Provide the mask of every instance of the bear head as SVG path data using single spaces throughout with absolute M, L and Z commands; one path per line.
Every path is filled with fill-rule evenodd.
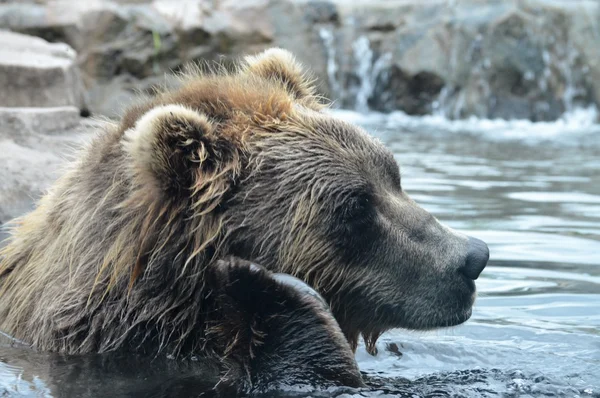
M 128 157 L 127 165 L 136 193 L 127 199 L 149 209 L 149 220 L 142 229 L 143 237 L 131 282 L 152 262 L 164 256 L 155 254 L 170 244 L 167 238 L 159 238 L 149 225 L 167 225 L 180 216 L 188 236 L 175 254 L 184 258 L 183 267 L 231 255 L 258 263 L 275 272 L 284 272 L 304 280 L 327 300 L 346 337 L 354 348 L 361 333 L 371 353 L 378 336 L 385 330 L 396 327 L 421 330 L 460 324 L 469 318 L 475 297 L 475 281 L 485 265 L 489 254 L 484 243 L 446 227 L 411 199 L 403 189 L 399 168 L 391 152 L 361 128 L 339 119 L 327 112 L 306 74 L 290 54 L 284 50 L 272 49 L 254 57 L 248 57 L 238 70 L 185 75 L 180 90 L 162 94 L 148 104 L 131 109 L 122 122 L 122 146 Z

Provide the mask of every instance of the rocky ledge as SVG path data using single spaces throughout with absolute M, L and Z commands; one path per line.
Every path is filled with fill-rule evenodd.
M 58 175 L 59 169 L 66 161 L 69 151 L 89 135 L 92 125 L 98 123 L 89 121 L 81 122 L 80 109 L 85 108 L 83 87 L 79 75 L 75 51 L 66 44 L 52 44 L 42 39 L 0 30 L 0 126 L 0 225 L 32 208 L 33 203 Z
M 315 71 L 321 82 L 320 91 L 335 100 L 338 106 L 367 110 L 391 111 L 399 109 L 411 114 L 440 113 L 455 119 L 470 116 L 551 120 L 576 107 L 596 105 L 600 98 L 600 4 L 594 0 L 376 0 L 372 1 L 326 0 L 220 0 L 143 1 L 69 0 L 5 1 L 0 6 L 0 27 L 41 37 L 49 41 L 67 43 L 77 51 L 89 108 L 94 113 L 115 116 L 136 96 L 136 90 L 147 91 L 154 85 L 164 83 L 164 72 L 180 69 L 185 62 L 235 57 L 271 46 L 281 46 L 291 50 Z
M 596 106 L 600 98 L 600 48 L 597 44 L 600 37 L 600 2 L 584 0 L 559 1 L 553 0 L 462 0 L 343 2 L 339 4 L 341 27 L 331 30 L 337 51 L 343 55 L 334 61 L 339 65 L 337 76 L 343 80 L 339 85 L 344 104 L 362 109 L 370 108 L 385 111 L 400 109 L 412 114 L 440 113 L 452 118 L 475 116 L 490 118 L 545 120 L 553 120 L 578 107 Z

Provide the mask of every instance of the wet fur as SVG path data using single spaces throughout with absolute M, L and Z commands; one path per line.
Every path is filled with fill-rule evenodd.
M 228 194 L 248 160 L 248 141 L 251 135 L 266 132 L 290 116 L 293 97 L 275 80 L 245 72 L 251 66 L 244 64 L 238 73 L 187 76 L 180 91 L 164 93 L 152 101 L 129 110 L 120 124 L 109 124 L 80 155 L 79 159 L 42 200 L 34 211 L 16 222 L 11 238 L 2 252 L 1 274 L 0 328 L 42 349 L 69 353 L 102 352 L 119 348 L 123 345 L 150 346 L 160 350 L 167 347 L 174 354 L 202 349 L 206 292 L 203 275 L 207 265 L 226 253 L 224 227 L 227 211 L 223 208 Z M 144 113 L 163 104 L 184 104 L 197 110 L 154 121 L 156 130 L 136 132 L 134 128 Z M 179 135 L 181 140 L 170 147 L 164 145 L 164 134 Z M 173 149 L 183 158 L 178 170 L 172 169 Z M 214 148 L 205 140 L 217 140 L 218 156 L 203 153 Z M 175 175 L 156 176 L 156 169 L 172 171 Z M 192 125 L 202 126 L 176 126 L 178 121 Z M 179 142 L 187 142 L 188 148 L 180 147 Z M 197 134 L 196 127 L 206 130 Z
M 227 238 L 237 226 L 230 226 L 226 203 L 232 187 L 261 162 L 260 147 L 274 135 L 284 145 L 292 144 L 298 136 L 323 133 L 311 129 L 310 122 L 294 114 L 294 106 L 301 105 L 317 110 L 324 107 L 292 66 L 288 83 L 285 75 L 276 74 L 278 49 L 262 55 L 269 61 L 260 66 L 260 58 L 253 57 L 234 74 L 214 73 L 202 76 L 186 76 L 181 90 L 162 94 L 152 101 L 130 109 L 119 124 L 108 124 L 84 151 L 79 159 L 40 202 L 38 208 L 17 222 L 9 243 L 2 252 L 2 303 L 0 307 L 1 328 L 43 350 L 75 353 L 111 351 L 125 344 L 140 347 L 167 348 L 175 354 L 202 349 L 205 299 L 204 272 L 208 264 L 229 253 Z M 326 253 L 309 253 L 298 246 L 302 239 L 314 240 L 302 219 L 311 219 L 311 202 L 307 201 L 299 204 L 284 222 L 293 223 L 278 262 L 292 266 L 279 268 L 297 275 L 307 262 L 315 269 L 327 258 Z M 165 136 L 174 133 L 189 147 L 164 147 Z M 274 238 L 267 235 L 252 251 L 270 251 L 265 245 Z M 155 112 L 162 104 L 185 104 L 167 106 L 162 115 Z M 157 176 L 157 170 L 169 170 L 173 175 Z M 181 160 L 181 164 L 163 166 L 174 159 Z M 281 62 L 293 62 L 286 52 Z M 217 153 L 204 153 L 217 146 Z
M 325 297 L 352 349 L 362 333 L 370 351 L 374 353 L 377 337 L 388 328 L 407 325 L 422 328 L 455 324 L 454 317 L 446 321 L 444 304 L 457 313 L 463 313 L 463 302 L 448 301 L 435 283 L 445 287 L 451 279 L 437 278 L 448 262 L 459 262 L 463 238 L 439 240 L 448 234 L 430 215 L 409 202 L 392 210 L 392 218 L 403 226 L 390 228 L 388 220 L 368 220 L 385 224 L 385 232 L 364 233 L 352 218 L 374 202 L 383 208 L 389 207 L 389 192 L 403 199 L 397 167 L 391 153 L 361 130 L 321 112 L 325 106 L 290 53 L 275 49 L 247 59 L 234 71 L 184 75 L 180 89 L 158 93 L 156 97 L 127 111 L 120 123 L 108 123 L 32 212 L 15 222 L 11 237 L 0 255 L 0 329 L 40 349 L 68 353 L 105 352 L 124 348 L 151 353 L 164 352 L 183 356 L 198 352 L 220 357 L 235 352 L 222 338 L 212 316 L 221 309 L 218 295 L 208 275 L 219 260 L 232 255 L 257 262 L 269 270 L 288 273 L 307 282 Z M 420 275 L 425 294 L 410 292 L 410 277 Z M 421 303 L 412 311 L 388 303 L 398 301 Z M 447 293 L 447 297 L 472 294 L 465 286 L 461 291 Z M 428 230 L 435 239 L 421 239 L 419 230 Z M 252 351 L 237 356 L 252 359 Z M 435 259 L 432 269 L 422 266 Z M 403 262 L 404 268 L 386 268 Z

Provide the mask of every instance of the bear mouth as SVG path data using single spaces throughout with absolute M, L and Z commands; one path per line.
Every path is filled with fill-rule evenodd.
M 403 327 L 410 330 L 423 331 L 427 331 L 456 326 L 460 325 L 467 321 L 472 316 L 472 306 L 467 306 L 469 307 L 462 310 L 439 314 L 432 314 L 429 316 L 421 318 L 416 322 L 405 325 Z
M 402 328 L 410 330 L 424 331 L 435 330 L 440 328 L 453 327 L 464 323 L 472 316 L 472 305 L 464 310 L 453 313 L 449 316 L 447 315 L 441 318 L 429 318 L 422 323 L 401 326 Z M 376 344 L 379 338 L 388 328 L 383 328 L 381 329 L 374 329 L 361 332 L 365 345 L 366 351 L 372 355 L 377 355 L 377 349 Z M 349 342 L 355 351 L 358 342 L 350 340 Z
M 442 301 L 436 300 L 429 310 L 411 317 L 411 315 L 404 320 L 402 327 L 407 329 L 418 330 L 431 330 L 441 328 L 457 326 L 467 321 L 471 317 L 476 297 L 476 287 L 474 281 L 467 278 L 461 278 L 461 281 L 457 281 L 455 286 L 459 288 L 453 292 Z
M 466 310 L 462 312 L 456 313 L 455 312 L 454 316 L 448 318 L 446 322 L 442 322 L 438 327 L 450 327 L 457 326 L 467 321 L 471 317 L 472 313 L 472 306 L 471 306 Z

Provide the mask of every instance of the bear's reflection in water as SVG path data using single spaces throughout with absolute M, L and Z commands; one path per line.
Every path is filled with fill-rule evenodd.
M 215 378 L 218 378 L 218 367 L 207 361 L 176 361 L 164 357 L 148 358 L 133 354 L 116 353 L 104 354 L 92 354 L 77 356 L 67 356 L 37 353 L 26 348 L 4 347 L 0 349 L 0 357 L 10 357 L 10 363 L 0 363 L 0 396 L 63 397 L 153 397 L 194 396 L 200 394 L 208 397 L 216 395 L 211 393 Z

